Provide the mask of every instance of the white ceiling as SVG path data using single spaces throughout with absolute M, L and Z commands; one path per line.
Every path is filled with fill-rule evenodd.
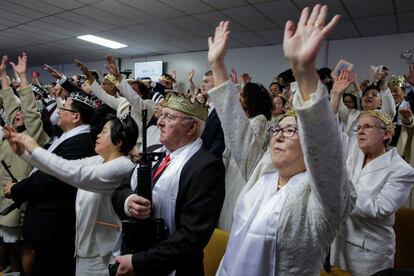
M 292 0 L 278 0 L 274 1 L 264 0 L 0 0 L 0 53 L 7 53 L 12 59 L 24 50 L 28 53 L 31 66 L 47 63 L 56 64 L 72 62 L 76 58 L 86 61 L 102 60 L 106 53 L 111 53 L 118 58 L 145 56 L 207 50 L 207 37 L 212 34 L 215 26 L 221 20 L 230 20 L 232 33 L 230 47 L 235 48 L 281 44 L 284 24 L 287 19 L 297 20 L 301 9 L 306 6 L 312 6 L 317 3 L 328 3 L 331 16 L 336 13 L 341 14 L 342 19 L 329 39 L 343 39 L 410 32 L 414 32 L 414 0 L 326 0 L 322 1 Z M 127 48 L 113 50 L 76 39 L 77 35 L 93 34 L 127 44 Z

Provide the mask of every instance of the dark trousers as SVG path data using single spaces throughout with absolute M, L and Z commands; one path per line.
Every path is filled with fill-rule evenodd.
M 33 276 L 57 276 L 55 275 L 64 276 L 75 276 L 75 266 L 76 264 L 74 254 L 74 241 L 66 242 L 53 242 L 32 243 L 31 247 L 35 252 L 35 257 L 33 271 Z

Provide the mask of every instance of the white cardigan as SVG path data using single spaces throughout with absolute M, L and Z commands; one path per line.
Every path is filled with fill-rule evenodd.
M 27 154 L 21 155 L 25 160 L 45 173 L 52 175 L 72 186 L 79 188 L 76 200 L 76 250 L 75 255 L 82 257 L 89 257 L 106 256 L 111 253 L 120 229 L 121 223 L 111 204 L 111 193 L 119 186 L 122 179 L 130 175 L 134 165 L 127 157 L 123 156 L 104 163 L 102 157 L 98 156 L 94 156 L 77 160 L 67 160 L 43 149 L 39 147 L 33 151 L 31 156 Z
M 276 275 L 319 275 L 321 267 L 331 244 L 342 221 L 347 217 L 352 207 L 351 194 L 352 188 L 347 177 L 343 163 L 342 150 L 337 120 L 330 107 L 326 93 L 319 82 L 317 91 L 308 102 L 302 103 L 298 97 L 300 93 L 295 94 L 294 105 L 298 114 L 300 139 L 308 175 L 303 181 L 292 185 L 282 208 L 277 224 L 276 255 Z M 264 154 L 264 151 L 254 139 L 253 130 L 249 128 L 248 119 L 240 107 L 236 87 L 228 81 L 208 92 L 215 106 L 232 151 L 235 155 L 235 159 L 244 175 L 250 175 L 249 179 L 239 198 L 252 188 L 263 174 L 275 171 L 269 154 Z

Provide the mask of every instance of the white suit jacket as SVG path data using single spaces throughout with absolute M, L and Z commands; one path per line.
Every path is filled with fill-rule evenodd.
M 347 167 L 348 173 L 356 191 L 357 197 L 356 206 L 345 224 L 342 226 L 338 235 L 349 242 L 363 248 L 382 254 L 393 255 L 395 248 L 395 235 L 392 227 L 395 220 L 395 212 L 402 206 L 409 196 L 411 187 L 414 182 L 414 169 L 404 160 L 399 155 L 395 148 L 392 149 L 370 162 L 363 169 L 364 154 L 358 147 L 356 139 L 350 143 L 350 153 L 347 160 Z

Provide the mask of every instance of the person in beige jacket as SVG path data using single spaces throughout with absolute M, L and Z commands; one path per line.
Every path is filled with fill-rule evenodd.
M 17 91 L 19 98 L 15 96 L 7 78 L 6 67 L 8 60 L 7 56 L 3 56 L 2 62 L 0 68 L 2 87 L 1 93 L 4 103 L 4 107 L 9 119 L 8 123 L 14 126 L 18 131 L 26 133 L 33 137 L 42 146 L 46 144 L 50 139 L 43 129 L 40 113 L 37 110 L 36 101 L 26 77 L 27 54 L 23 53 L 17 65 L 11 63 L 14 71 L 18 74 L 21 81 L 21 86 Z M 12 271 L 20 271 L 20 265 L 19 261 L 21 253 L 16 243 L 20 238 L 21 213 L 20 209 L 16 209 L 6 216 L 0 216 L 0 236 L 3 242 L 0 248 L 0 253 L 4 258 L 9 256 L 9 261 L 0 260 L 1 264 L 9 262 L 11 266 Z M 13 153 L 7 141 L 3 140 L 0 143 L 0 160 L 4 160 L 10 167 L 10 171 L 18 181 L 29 175 L 32 167 Z M 12 181 L 11 178 L 3 166 L 0 166 L 0 183 L 1 187 Z M 13 201 L 4 197 L 3 189 L 0 189 L 0 211 L 11 205 Z M 27 266 L 23 264 L 23 269 L 27 270 L 30 265 L 27 262 Z M 30 255 L 28 251 L 25 252 Z

